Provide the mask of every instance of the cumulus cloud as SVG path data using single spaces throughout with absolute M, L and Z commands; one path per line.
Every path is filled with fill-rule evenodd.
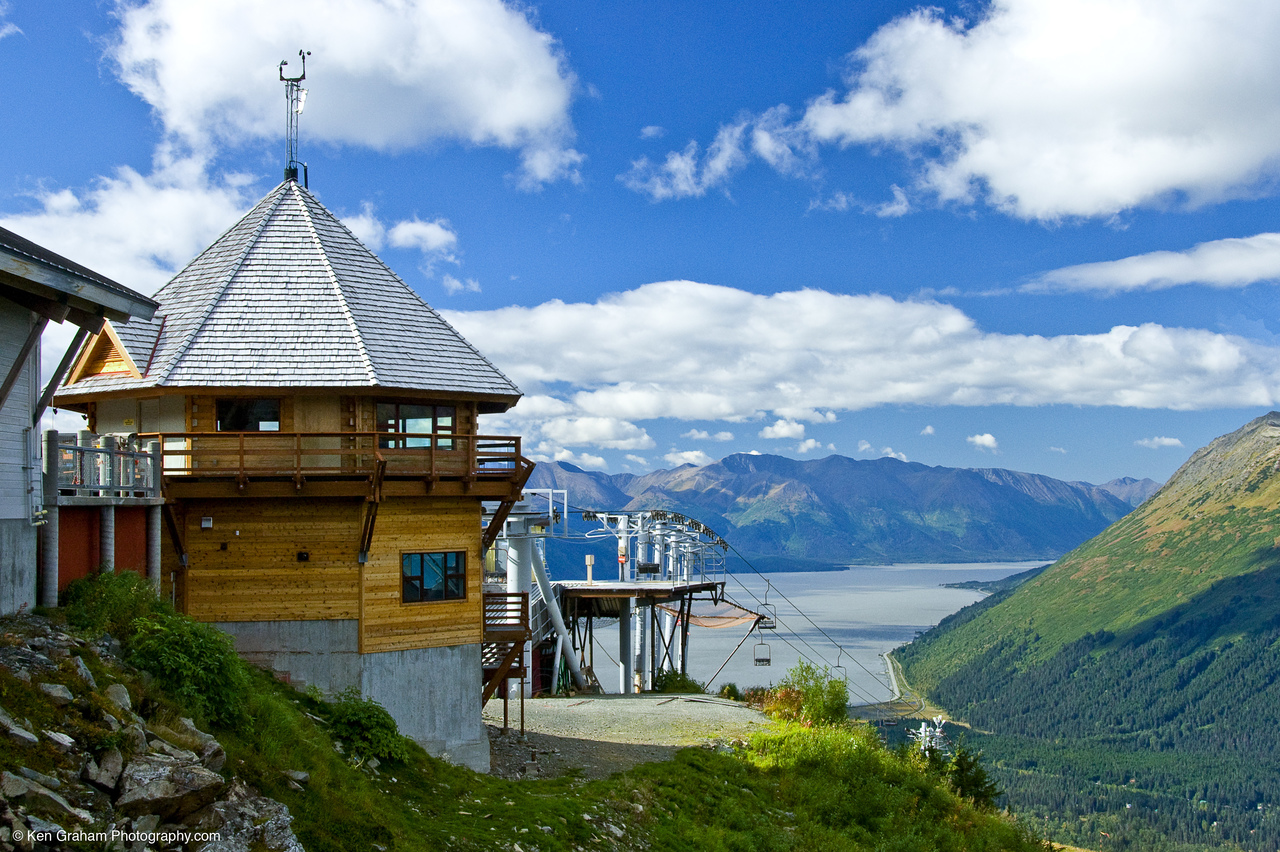
M 601 456 L 585 453 L 575 453 L 566 449 L 559 449 L 549 455 L 536 451 L 530 454 L 531 461 L 540 462 L 547 462 L 552 461 L 569 463 L 585 469 L 603 471 L 609 469 L 606 460 Z
M 624 458 L 641 467 L 648 467 L 649 463 L 646 458 L 633 454 L 626 454 Z
M 907 456 L 903 453 L 894 451 L 891 447 L 884 447 L 881 451 L 882 457 L 889 457 L 894 458 L 900 461 L 907 462 L 908 460 Z
M 758 436 L 769 439 L 780 439 L 803 438 L 805 431 L 804 424 L 789 420 L 778 420 L 774 424 L 765 427 L 759 431 Z
M 786 437 L 803 438 L 798 418 L 781 413 L 853 411 L 884 405 L 1023 405 L 1062 404 L 1186 410 L 1273 405 L 1280 397 L 1280 350 L 1233 336 L 1196 329 L 1120 325 L 1102 333 L 1046 336 L 986 332 L 958 308 L 947 304 L 877 295 L 849 295 L 810 289 L 765 295 L 688 281 L 669 281 L 603 296 L 591 303 L 550 302 L 480 311 L 445 311 L 447 319 L 528 393 L 554 395 L 585 415 L 633 420 L 655 418 L 734 421 L 770 418 L 783 421 Z
M 473 292 L 477 293 L 481 292 L 481 287 L 478 281 L 473 278 L 469 278 L 461 280 L 451 275 L 447 274 L 442 277 L 441 281 L 442 285 L 448 294 L 452 295 L 462 292 Z
M 712 434 L 705 430 L 692 429 L 681 435 L 682 438 L 696 440 L 709 440 L 721 442 L 733 440 L 734 436 L 732 432 L 726 431 L 722 431 Z
M 1074 291 L 1107 291 L 1160 290 L 1180 285 L 1199 284 L 1222 288 L 1238 288 L 1259 282 L 1275 282 L 1280 280 L 1280 233 L 1263 233 L 1245 238 L 1230 238 L 1201 243 L 1186 251 L 1157 251 L 1116 260 L 1076 265 L 1044 273 L 1021 289 L 1028 292 L 1055 290 Z
M 933 7 L 918 8 L 888 23 L 850 55 L 843 87 L 815 96 L 792 124 L 781 121 L 785 106 L 744 121 L 767 139 L 751 151 L 786 174 L 795 174 L 803 153 L 824 146 L 860 146 L 901 151 L 911 173 L 913 191 L 946 202 L 987 203 L 1023 219 L 1054 221 L 1066 217 L 1108 217 L 1138 206 L 1173 202 L 1194 205 L 1253 195 L 1275 175 L 1280 151 L 1280 56 L 1273 48 L 1280 36 L 1280 7 L 1262 0 L 1225 4 L 1217 0 L 1085 0 L 1066 4 L 1037 0 L 994 0 L 968 21 Z M 906 190 L 896 190 L 893 202 L 871 209 L 845 195 L 844 202 L 879 215 L 901 215 L 911 208 Z
M 1183 445 L 1180 439 L 1161 436 L 1157 436 L 1151 438 L 1141 439 L 1134 442 L 1136 446 L 1139 446 L 1152 449 L 1158 449 L 1164 447 L 1182 447 Z
M 923 436 L 928 435 L 935 435 L 935 430 L 932 425 L 926 425 L 919 434 Z
M 372 204 L 367 202 L 362 205 L 360 214 L 343 217 L 342 221 L 362 243 L 375 252 L 387 245 L 397 248 L 418 250 L 422 256 L 421 271 L 429 277 L 433 275 L 437 262 L 460 264 L 457 252 L 458 236 L 447 220 L 440 218 L 430 221 L 422 221 L 416 218 L 404 220 L 389 226 L 378 217 Z M 451 294 L 464 290 L 479 292 L 479 284 L 473 280 L 461 281 L 447 274 L 442 282 L 447 292 Z
M 523 8 L 493 0 L 383 3 L 372 0 L 307 0 L 268 4 L 245 0 L 198 4 L 174 0 L 120 4 L 120 34 L 110 51 L 122 80 L 151 106 L 172 142 L 201 151 L 218 144 L 277 138 L 281 133 L 282 87 L 274 70 L 282 58 L 290 60 L 289 73 L 299 73 L 298 57 L 281 45 L 304 45 L 312 52 L 306 76 L 317 92 L 306 104 L 303 140 L 359 145 L 381 150 L 402 150 L 444 139 L 519 151 L 521 182 L 526 188 L 575 175 L 583 156 L 570 147 L 573 132 L 568 112 L 576 82 L 553 38 L 535 27 Z
M 655 164 L 645 157 L 632 162 L 630 171 L 617 177 L 628 188 L 648 196 L 655 202 L 673 198 L 699 197 L 705 195 L 708 190 L 725 184 L 733 173 L 746 164 L 747 157 L 743 150 L 746 122 L 721 127 L 712 143 L 704 153 L 696 141 L 690 141 L 683 150 L 669 152 L 663 163 Z
M 644 139 L 655 138 L 660 138 L 666 134 L 665 128 L 657 125 L 650 125 L 642 128 L 640 132 L 640 138 Z
M 1067 450 L 1063 448 L 1055 446 L 1050 446 L 1048 449 L 1049 451 L 1065 455 L 1067 452 Z
M 1158 325 L 1118 326 L 1101 333 L 1046 336 L 986 332 L 955 306 L 929 301 L 802 290 L 765 295 L 688 281 L 669 281 L 605 295 L 590 303 L 550 302 L 480 311 L 444 311 L 447 320 L 530 395 L 504 420 L 515 433 L 576 447 L 648 449 L 652 440 L 639 424 L 649 419 L 762 423 L 760 437 L 802 441 L 806 422 L 826 422 L 840 412 L 887 406 L 1071 405 L 1183 410 L 1262 407 L 1280 404 L 1280 349 L 1232 335 Z
M 998 443 L 995 437 L 989 433 L 984 433 L 967 437 L 965 440 L 980 450 L 989 450 L 995 452 L 998 448 Z
M 699 467 L 714 463 L 716 460 L 701 450 L 678 451 L 674 450 L 665 454 L 663 458 L 669 464 L 676 467 L 686 464 L 691 464 Z
M 864 453 L 870 451 L 872 448 L 872 444 L 864 439 L 858 442 L 857 448 L 858 452 L 862 452 Z

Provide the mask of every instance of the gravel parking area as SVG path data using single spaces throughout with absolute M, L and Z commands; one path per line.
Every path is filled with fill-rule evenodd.
M 635 696 L 604 695 L 527 699 L 524 706 L 525 740 L 520 740 L 519 699 L 510 701 L 510 730 L 504 735 L 501 728 L 503 708 L 501 699 L 493 699 L 483 708 L 492 747 L 492 773 L 506 777 L 554 777 L 576 770 L 583 779 L 603 778 L 641 763 L 669 759 L 679 748 L 708 745 L 749 736 L 754 731 L 771 724 L 766 716 L 740 703 L 707 696 L 648 694 Z

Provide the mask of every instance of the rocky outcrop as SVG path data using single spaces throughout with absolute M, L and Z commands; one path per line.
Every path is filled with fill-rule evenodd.
M 0 709 L 0 733 L 12 743 L 0 768 L 0 852 L 97 848 L 207 852 L 302 852 L 287 807 L 226 774 L 226 752 L 214 736 L 199 729 L 191 719 L 139 715 L 152 712 L 148 701 L 136 705 L 127 685 L 141 677 L 119 658 L 119 644 L 107 637 L 94 644 L 55 629 L 46 619 L 28 616 L 6 620 L 0 642 L 0 680 L 15 680 Z

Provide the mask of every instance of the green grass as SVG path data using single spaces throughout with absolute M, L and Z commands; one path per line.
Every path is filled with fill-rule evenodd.
M 585 782 L 574 776 L 516 782 L 479 774 L 432 757 L 407 740 L 375 769 L 355 748 L 351 730 L 382 719 L 362 702 L 330 702 L 299 692 L 235 658 L 243 683 L 241 711 L 232 717 L 206 714 L 228 757 L 225 769 L 290 808 L 294 830 L 308 852 L 345 852 L 350 849 L 417 850 L 511 850 L 561 852 L 618 848 L 718 852 L 817 852 L 824 850 L 882 850 L 886 852 L 946 852 L 950 850 L 1036 850 L 1044 846 L 1016 823 L 955 793 L 940 767 L 907 750 L 887 750 L 868 726 L 789 724 L 738 749 L 684 749 L 668 762 L 642 765 L 603 781 Z M 118 579 L 103 578 L 101 588 L 79 588 L 79 600 L 98 601 L 76 611 L 75 618 L 95 640 L 106 622 L 124 625 L 126 652 L 151 636 L 148 619 L 183 619 L 161 608 L 151 609 Z M 167 677 L 125 677 L 139 712 L 162 725 L 201 708 L 181 686 L 167 693 L 168 661 L 155 655 L 130 653 L 131 661 L 164 669 Z M 68 724 L 36 691 L 0 668 L 0 703 L 36 727 Z M 59 761 L 57 754 L 26 750 L 0 740 L 0 767 L 11 769 L 21 764 L 51 772 Z M 85 720 L 72 735 L 99 748 L 108 746 L 106 726 Z M 222 671 L 229 663 L 199 642 L 196 667 Z M 81 696 L 87 689 L 75 681 L 68 664 L 55 677 Z M 88 649 L 85 657 L 103 683 L 111 674 Z M 300 789 L 283 771 L 300 769 L 311 777 Z M 800 686 L 815 686 L 816 673 Z

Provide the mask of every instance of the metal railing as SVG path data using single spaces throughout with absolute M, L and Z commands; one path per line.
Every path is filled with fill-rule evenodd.
M 156 498 L 160 494 L 158 486 L 159 453 L 158 448 L 149 453 L 129 445 L 120 446 L 113 437 L 83 436 L 78 441 L 75 436 L 61 436 L 50 432 L 46 452 L 57 452 L 56 486 L 58 493 L 68 493 L 78 496 L 121 498 L 125 497 Z
M 143 434 L 139 439 L 159 442 L 163 473 L 166 477 L 179 476 L 317 476 L 370 475 L 382 467 L 381 476 L 516 480 L 530 463 L 521 456 L 520 437 L 466 435 L 450 433 L 335 432 L 183 432 Z

